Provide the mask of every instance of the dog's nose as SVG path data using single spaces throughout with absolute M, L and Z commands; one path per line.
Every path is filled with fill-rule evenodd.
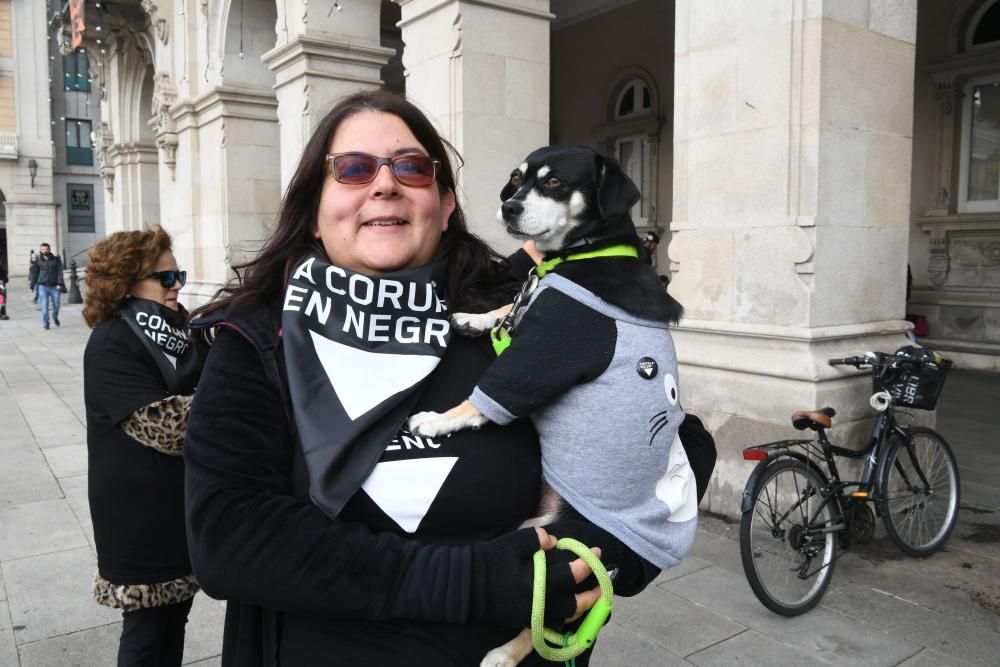
M 518 201 L 511 199 L 502 203 L 501 208 L 501 212 L 504 222 L 511 223 L 515 222 L 523 211 L 523 205 Z

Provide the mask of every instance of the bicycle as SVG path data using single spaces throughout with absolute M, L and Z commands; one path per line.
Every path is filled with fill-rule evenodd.
M 740 550 L 744 572 L 756 597 L 771 611 L 788 617 L 802 614 L 815 606 L 828 588 L 840 550 L 873 539 L 877 514 L 882 519 L 889 537 L 908 556 L 927 556 L 941 549 L 955 526 L 959 505 L 959 476 L 955 458 L 944 438 L 931 428 L 899 426 L 894 413 L 897 407 L 934 410 L 952 362 L 929 350 L 906 346 L 894 354 L 874 353 L 828 361 L 832 364 L 871 370 L 874 392 L 869 403 L 879 412 L 866 448 L 854 450 L 833 445 L 826 436 L 836 412 L 831 408 L 793 413 L 792 422 L 795 429 L 816 431 L 816 439 L 783 440 L 744 448 L 743 459 L 758 462 L 748 480 L 741 501 Z M 834 457 L 865 460 L 861 480 L 841 480 Z

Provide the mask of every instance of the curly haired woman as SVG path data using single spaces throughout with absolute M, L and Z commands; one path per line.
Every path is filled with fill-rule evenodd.
M 189 561 L 184 522 L 184 468 L 181 452 L 189 404 L 202 367 L 185 329 L 186 312 L 177 302 L 178 293 L 186 281 L 186 272 L 178 270 L 168 233 L 158 228 L 116 233 L 93 246 L 87 269 L 84 320 L 93 329 L 84 354 L 84 388 L 88 431 L 89 499 L 99 566 L 93 591 L 98 603 L 123 610 L 123 625 L 117 664 L 179 666 L 182 662 L 185 626 L 197 587 Z

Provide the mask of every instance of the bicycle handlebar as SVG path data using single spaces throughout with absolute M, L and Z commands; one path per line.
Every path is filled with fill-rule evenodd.
M 875 352 L 868 352 L 863 355 L 850 357 L 829 359 L 828 364 L 832 366 L 848 365 L 860 369 L 872 368 L 887 358 L 894 356 L 883 353 Z
M 858 356 L 829 359 L 828 364 L 832 366 L 847 365 L 859 368 L 863 365 L 869 365 L 873 361 L 869 357 Z

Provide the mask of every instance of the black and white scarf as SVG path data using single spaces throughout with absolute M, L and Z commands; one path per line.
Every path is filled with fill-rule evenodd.
M 172 395 L 188 395 L 194 392 L 201 370 L 199 358 L 189 339 L 185 324 L 187 313 L 179 303 L 176 311 L 158 302 L 129 296 L 118 310 L 118 314 L 148 349 L 161 373 L 168 389 Z
M 318 252 L 299 262 L 285 288 L 282 304 L 282 333 L 288 383 L 298 442 L 304 454 L 312 501 L 329 515 L 335 517 L 368 476 L 384 450 L 411 413 L 424 382 L 438 364 L 447 347 L 452 332 L 442 291 L 446 265 L 439 263 L 372 277 L 333 265 Z

